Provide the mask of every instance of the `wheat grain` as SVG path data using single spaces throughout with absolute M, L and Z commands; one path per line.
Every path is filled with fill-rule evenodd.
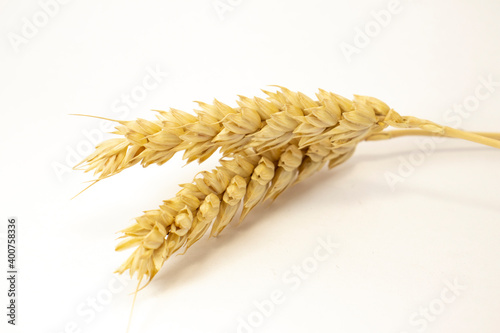
M 272 198 L 275 199 L 287 188 L 292 184 L 298 171 L 298 167 L 301 165 L 303 157 L 303 153 L 298 147 L 294 145 L 289 145 L 280 157 L 278 167 L 272 180 L 272 184 L 269 189 L 264 199 Z
M 251 179 L 248 185 L 246 194 L 244 199 L 243 208 L 242 212 L 240 216 L 240 222 L 244 219 L 249 212 L 263 199 L 266 193 L 268 186 L 274 177 L 275 170 L 275 166 L 273 162 L 269 159 L 263 156 L 255 168 L 252 174 Z

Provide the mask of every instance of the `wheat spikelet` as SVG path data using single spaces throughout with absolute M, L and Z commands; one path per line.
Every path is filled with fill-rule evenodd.
M 151 281 L 168 258 L 181 249 L 185 251 L 204 236 L 211 226 L 210 236 L 218 236 L 234 218 L 239 207 L 243 206 L 240 221 L 262 200 L 274 199 L 294 183 L 302 181 L 325 165 L 331 168 L 346 161 L 353 154 L 358 143 L 365 140 L 381 140 L 406 135 L 433 135 L 460 138 L 500 148 L 500 135 L 496 133 L 474 133 L 461 131 L 413 117 L 400 115 L 376 98 L 355 95 L 353 101 L 321 89 L 316 95 L 319 100 L 314 100 L 302 94 L 281 87 L 277 92 L 264 91 L 268 99 L 241 97 L 235 109 L 216 100 L 212 105 L 200 102 L 195 116 L 179 110 L 159 111 L 156 120 L 119 121 L 114 133 L 122 137 L 105 141 L 96 147 L 96 151 L 81 162 L 86 171 L 94 170 L 99 180 L 110 176 L 140 162 L 143 166 L 166 163 L 175 153 L 183 151 L 188 163 L 196 160 L 202 162 L 219 149 L 222 154 L 220 165 L 210 172 L 204 171 L 190 183 L 184 184 L 174 198 L 164 201 L 158 209 L 147 211 L 135 220 L 135 224 L 123 230 L 123 239 L 115 249 L 120 250 L 137 247 L 117 272 L 122 273 L 128 270 L 132 277 L 136 273 L 140 281 L 145 276 Z M 403 130 L 383 131 L 389 126 Z
M 266 193 L 268 186 L 274 177 L 275 170 L 275 166 L 273 162 L 269 159 L 265 157 L 262 157 L 252 173 L 251 179 L 249 183 L 247 188 L 247 192 L 244 199 L 242 212 L 240 216 L 240 222 L 244 219 L 249 212 L 263 199 Z
M 289 145 L 280 157 L 278 167 L 272 180 L 272 183 L 264 199 L 272 198 L 275 199 L 287 188 L 292 184 L 298 171 L 298 167 L 302 164 L 303 154 L 301 150 L 294 145 Z

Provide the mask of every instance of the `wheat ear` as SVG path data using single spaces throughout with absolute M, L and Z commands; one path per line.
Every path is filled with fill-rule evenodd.
M 166 163 L 176 152 L 184 151 L 184 158 L 188 163 L 196 160 L 202 162 L 212 155 L 219 147 L 223 155 L 228 156 L 242 149 L 253 147 L 258 152 L 280 147 L 293 143 L 302 148 L 317 145 L 311 149 L 331 149 L 343 146 L 347 151 L 359 142 L 366 139 L 374 140 L 377 136 L 388 125 L 401 128 L 418 128 L 425 132 L 431 132 L 445 136 L 456 137 L 498 147 L 498 140 L 490 140 L 480 135 L 472 135 L 412 117 L 402 117 L 377 98 L 355 95 L 353 101 L 332 93 L 321 90 L 317 93 L 318 101 L 313 100 L 301 93 L 294 92 L 282 87 L 277 93 L 263 91 L 268 95 L 267 99 L 240 97 L 239 107 L 234 108 L 215 100 L 212 106 L 198 101 L 201 110 L 195 110 L 197 116 L 178 110 L 158 111 L 157 119 L 153 121 L 138 119 L 134 121 L 119 121 L 114 133 L 123 137 L 110 139 L 99 144 L 94 152 L 75 167 L 83 167 L 85 171 L 94 170 L 95 175 L 99 175 L 98 180 L 108 177 L 140 162 L 143 166 Z
M 137 273 L 139 280 L 145 276 L 150 280 L 156 275 L 166 259 L 182 248 L 186 250 L 201 238 L 211 226 L 211 236 L 217 236 L 233 220 L 237 210 L 242 204 L 243 210 L 240 221 L 264 198 L 276 198 L 298 177 L 302 179 L 318 169 L 317 165 L 311 163 L 311 158 L 304 158 L 307 153 L 294 146 L 258 154 L 250 148 L 235 155 L 231 158 L 222 158 L 218 167 L 210 172 L 203 172 L 190 183 L 181 185 L 181 189 L 174 198 L 164 201 L 159 209 L 148 211 L 136 219 L 136 223 L 122 231 L 124 239 L 117 246 L 116 250 L 124 250 L 134 246 L 138 247 L 116 272 L 122 273 L 129 270 L 131 276 Z
M 190 183 L 181 185 L 181 189 L 174 198 L 165 201 L 158 209 L 149 211 L 136 219 L 135 224 L 123 230 L 123 240 L 117 245 L 117 251 L 135 247 L 135 251 L 116 272 L 122 273 L 128 270 L 132 277 L 136 273 L 140 281 L 145 276 L 151 281 L 167 258 L 181 249 L 186 250 L 205 235 L 211 226 L 211 236 L 217 236 L 234 218 L 239 207 L 243 206 L 240 221 L 263 199 L 274 199 L 293 184 L 303 180 L 327 164 L 330 169 L 347 160 L 361 141 L 381 140 L 410 135 L 427 135 L 460 138 L 500 149 L 500 134 L 467 132 L 436 124 L 431 121 L 400 115 L 377 98 L 355 95 L 352 101 L 338 95 L 322 90 L 317 93 L 318 101 L 281 87 L 276 93 L 265 91 L 268 99 L 240 97 L 236 109 L 215 100 L 213 105 L 199 102 L 201 109 L 196 111 L 196 116 L 178 110 L 158 111 L 157 120 L 118 121 L 115 133 L 123 137 L 105 141 L 96 147 L 96 151 L 78 164 L 88 171 L 94 170 L 99 180 L 117 173 L 139 162 L 144 166 L 165 163 L 176 153 L 182 151 L 188 163 L 196 160 L 202 162 L 219 149 L 223 156 L 218 167 L 210 172 L 202 172 Z M 384 131 L 389 125 L 400 130 Z
M 157 119 L 153 121 L 142 119 L 134 121 L 119 121 L 114 133 L 123 137 L 104 141 L 96 147 L 96 151 L 76 166 L 99 175 L 99 179 L 106 178 L 140 162 L 143 166 L 166 163 L 176 152 L 184 151 L 184 157 L 188 163 L 197 160 L 202 163 L 218 149 L 226 156 L 252 146 L 258 152 L 285 146 L 293 142 L 302 149 L 326 139 L 331 141 L 358 138 L 376 128 L 371 128 L 380 116 L 385 116 L 390 109 L 378 99 L 356 96 L 354 102 L 335 94 L 320 89 L 317 102 L 302 94 L 293 92 L 283 87 L 276 93 L 265 91 L 268 99 L 240 97 L 237 109 L 215 100 L 213 105 L 198 102 L 202 110 L 195 110 L 197 117 L 173 108 L 169 112 L 158 111 Z

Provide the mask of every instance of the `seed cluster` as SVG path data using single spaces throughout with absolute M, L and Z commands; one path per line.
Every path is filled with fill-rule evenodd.
M 217 151 L 221 153 L 220 165 L 213 170 L 202 172 L 190 183 L 180 185 L 182 189 L 172 198 L 163 202 L 158 209 L 147 211 L 135 220 L 133 225 L 123 230 L 123 239 L 115 249 L 137 248 L 116 272 L 122 273 L 128 270 L 131 276 L 137 273 L 139 279 L 145 276 L 151 280 L 170 256 L 181 249 L 186 250 L 205 235 L 211 226 L 210 236 L 217 236 L 234 218 L 239 207 L 243 206 L 240 221 L 262 200 L 275 199 L 292 184 L 303 180 L 327 164 L 330 169 L 347 160 L 361 141 L 390 138 L 390 132 L 382 131 L 388 126 L 406 129 L 417 129 L 428 135 L 458 137 L 500 148 L 500 141 L 475 134 L 455 130 L 413 117 L 402 117 L 377 98 L 355 95 L 353 101 L 320 89 L 314 100 L 301 93 L 281 87 L 277 92 L 264 91 L 267 99 L 239 97 L 238 107 L 233 108 L 216 100 L 211 104 L 197 102 L 201 110 L 195 110 L 197 116 L 178 110 L 158 111 L 156 120 L 119 121 L 114 133 L 122 137 L 105 141 L 97 146 L 95 152 L 79 164 L 86 171 L 93 171 L 100 181 L 138 163 L 145 167 L 154 163 L 161 165 L 169 160 L 175 154 L 182 151 L 187 162 L 197 161 L 201 163 Z

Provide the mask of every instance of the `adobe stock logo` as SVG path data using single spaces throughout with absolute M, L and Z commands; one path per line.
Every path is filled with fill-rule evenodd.
M 260 300 L 255 300 L 253 303 L 254 309 L 245 316 L 238 317 L 238 325 L 236 329 L 236 333 L 254 333 L 258 327 L 260 327 L 265 323 L 266 319 L 273 315 L 279 305 L 285 302 L 291 297 L 286 295 L 297 290 L 300 286 L 318 270 L 321 263 L 329 259 L 335 252 L 339 245 L 332 241 L 331 237 L 317 238 L 317 244 L 313 251 L 312 255 L 306 257 L 298 264 L 293 265 L 281 275 L 281 281 L 286 287 L 273 290 L 266 299 Z
M 86 330 L 91 323 L 95 321 L 106 308 L 112 303 L 116 296 L 123 293 L 129 285 L 130 280 L 125 278 L 121 275 L 114 275 L 108 282 L 106 286 L 100 289 L 94 294 L 88 296 L 85 300 L 80 302 L 76 307 L 74 316 L 63 324 L 61 328 L 56 331 L 51 333 L 79 333 L 88 332 L 91 330 Z
M 109 118 L 127 119 L 131 114 L 131 111 L 139 106 L 149 95 L 153 91 L 159 87 L 165 80 L 168 74 L 161 69 L 159 65 L 154 66 L 147 66 L 142 80 L 135 85 L 127 92 L 122 94 L 111 103 L 110 108 L 114 115 Z M 62 182 L 64 175 L 71 174 L 73 167 L 94 151 L 94 147 L 103 141 L 105 132 L 111 132 L 116 124 L 110 121 L 100 119 L 98 128 L 87 130 L 83 129 L 81 133 L 84 138 L 78 142 L 75 146 L 65 145 L 66 154 L 63 161 L 55 161 L 50 164 L 59 181 Z
M 42 0 L 38 2 L 40 8 L 29 18 L 23 17 L 21 21 L 22 22 L 19 33 L 11 32 L 13 31 L 7 33 L 7 37 L 12 47 L 16 53 L 20 51 L 21 45 L 25 45 L 39 34 L 40 30 L 47 26 L 52 18 L 56 17 L 60 11 L 61 6 L 66 5 L 73 0 Z
M 392 21 L 393 16 L 401 12 L 402 8 L 399 0 L 392 0 L 387 4 L 387 8 L 376 11 L 371 11 L 369 15 L 373 18 L 365 23 L 363 27 L 355 27 L 354 30 L 355 34 L 351 43 L 343 41 L 338 45 L 347 62 L 351 64 L 353 55 L 360 54 L 362 50 L 369 46 L 374 39 L 381 33 L 383 29 L 389 26 Z
M 399 183 L 403 183 L 409 178 L 416 173 L 417 169 L 425 163 L 436 151 L 439 145 L 447 141 L 447 138 L 436 136 L 414 139 L 416 147 L 408 154 L 398 156 L 399 163 L 395 171 L 388 170 L 384 172 L 384 177 L 391 190 L 394 191 Z M 475 87 L 471 94 L 466 96 L 458 103 L 453 104 L 453 106 L 447 109 L 443 115 L 444 125 L 456 128 L 460 128 L 465 120 L 473 115 L 479 110 L 481 103 L 491 98 L 500 86 L 500 81 L 494 80 L 492 73 L 486 77 L 482 76 L 477 77 L 479 82 Z
M 213 7 L 217 14 L 218 18 L 222 21 L 224 21 L 226 17 L 226 13 L 231 12 L 236 8 L 242 4 L 243 0 L 216 0 L 212 2 Z
M 421 305 L 417 310 L 410 314 L 408 320 L 409 328 L 398 333 L 411 333 L 416 332 L 421 333 L 426 331 L 434 322 L 438 321 L 439 317 L 443 316 L 446 312 L 462 295 L 467 290 L 467 286 L 456 277 L 452 280 L 447 279 L 443 280 L 444 287 L 440 291 L 438 295 L 426 303 Z

